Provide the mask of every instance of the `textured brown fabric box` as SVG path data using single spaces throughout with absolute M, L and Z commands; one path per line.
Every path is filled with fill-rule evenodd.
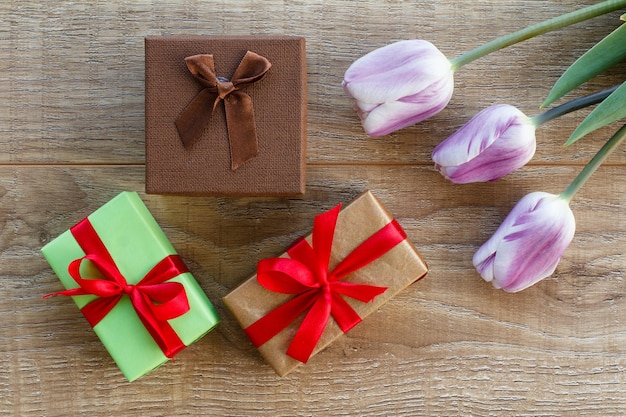
M 167 36 L 163 37 L 146 37 L 145 43 L 146 189 L 147 193 L 206 195 L 297 195 L 305 192 L 306 115 L 306 67 L 304 38 L 283 36 L 248 36 L 244 37 L 218 36 Z M 187 149 L 183 146 L 175 125 L 176 119 L 202 88 L 189 72 L 185 63 L 185 57 L 200 54 L 213 54 L 215 63 L 215 70 L 218 76 L 230 78 L 248 50 L 263 56 L 271 62 L 272 66 L 263 79 L 247 86 L 243 89 L 252 99 L 259 149 L 258 155 L 235 170 L 231 170 L 231 156 L 223 101 L 218 104 L 201 138 Z
M 426 263 L 409 240 L 405 240 L 370 264 L 347 276 L 344 281 L 388 287 L 386 291 L 367 303 L 348 298 L 345 299 L 363 319 L 376 310 L 409 285 L 425 276 L 428 270 Z M 332 247 L 330 269 L 334 266 L 355 248 L 393 219 L 372 193 L 368 191 L 360 195 L 340 212 L 337 223 Z M 273 292 L 261 286 L 254 275 L 234 289 L 223 298 L 224 303 L 244 329 L 289 299 L 293 296 Z M 258 348 L 260 353 L 279 375 L 283 376 L 292 371 L 301 363 L 286 354 L 287 349 L 300 324 L 298 319 L 273 338 Z M 312 355 L 313 356 L 343 334 L 335 321 L 331 318 Z M 311 240 L 311 234 L 306 239 Z M 288 256 L 285 252 L 282 257 Z

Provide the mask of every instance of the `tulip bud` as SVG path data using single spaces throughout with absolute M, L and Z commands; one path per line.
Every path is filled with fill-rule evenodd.
M 432 158 L 438 171 L 453 183 L 469 183 L 495 180 L 525 165 L 533 156 L 536 148 L 535 127 L 532 120 L 515 107 L 508 105 L 494 105 L 483 110 L 477 114 L 468 122 L 449 137 L 443 141 L 433 150 Z
M 484 280 L 491 282 L 495 288 L 500 288 L 508 292 L 520 291 L 551 275 L 554 271 L 575 233 L 575 220 L 567 200 L 559 196 L 543 192 L 533 192 L 523 197 L 515 206 L 491 238 L 478 249 L 473 258 L 473 264 Z
M 382 136 L 426 119 L 441 111 L 449 102 L 453 89 L 453 71 L 449 60 L 432 44 L 423 40 L 406 40 L 391 44 L 375 50 L 355 61 L 347 70 L 342 84 L 345 92 L 356 100 L 355 107 L 366 133 L 371 136 Z

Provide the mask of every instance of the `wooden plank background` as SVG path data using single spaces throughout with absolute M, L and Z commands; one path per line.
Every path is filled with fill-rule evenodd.
M 0 325 L 0 416 L 264 416 L 433 416 L 438 415 L 623 416 L 626 408 L 626 254 L 626 150 L 618 149 L 572 202 L 578 230 L 554 276 L 520 294 L 505 294 L 482 281 L 470 263 L 475 249 L 490 236 L 517 200 L 530 191 L 560 192 L 618 126 L 604 128 L 567 149 L 561 145 L 585 114 L 568 115 L 537 130 L 538 152 L 528 167 L 490 184 L 454 186 L 434 171 L 429 157 L 433 147 L 479 110 L 493 103 L 511 103 L 533 116 L 552 83 L 573 60 L 618 25 L 619 12 L 520 44 L 471 64 L 456 73 L 454 97 L 446 110 L 430 120 L 377 140 L 366 137 L 340 85 L 344 71 L 355 59 L 375 48 L 400 39 L 421 38 L 432 41 L 450 58 L 500 35 L 595 1 L 478 0 L 346 1 L 265 0 L 65 1 L 5 0 L 0 3 Z M 149 195 L 144 194 L 144 36 L 170 34 L 282 34 L 306 36 L 309 98 L 307 194 L 301 198 L 214 198 Z M 352 197 L 370 188 L 399 220 L 429 264 L 432 272 L 291 375 L 281 379 L 264 363 L 219 299 L 253 272 L 258 259 L 279 254 L 296 237 L 309 232 L 314 215 Z M 41 295 L 59 289 L 59 283 L 39 251 L 43 245 L 123 190 L 138 191 L 224 318 L 218 328 L 156 371 L 129 385 L 73 304 L 65 298 L 41 300 Z M 568 98 L 623 82 L 626 66 L 621 65 L 596 78 Z

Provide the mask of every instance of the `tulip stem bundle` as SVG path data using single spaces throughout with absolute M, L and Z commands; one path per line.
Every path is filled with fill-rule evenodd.
M 616 85 L 616 86 L 581 97 L 577 98 L 548 110 L 531 118 L 532 123 L 536 126 L 538 126 L 563 115 L 601 102 L 621 86 L 621 84 Z
M 626 7 L 626 0 L 609 0 L 578 10 L 532 25 L 507 35 L 501 37 L 487 43 L 464 54 L 450 60 L 453 71 L 471 62 L 488 54 L 539 35 L 543 34 L 611 12 Z
M 626 7 L 626 0 L 606 0 L 594 5 L 541 22 L 496 39 L 450 60 L 430 42 L 423 40 L 404 40 L 379 48 L 356 60 L 346 71 L 342 85 L 345 92 L 355 100 L 355 108 L 366 133 L 373 137 L 383 136 L 431 117 L 447 106 L 454 88 L 453 75 L 457 69 L 481 57 L 522 41 Z M 592 131 L 626 117 L 626 82 L 617 86 L 572 100 L 530 117 L 512 105 L 496 104 L 482 110 L 455 132 L 436 146 L 431 154 L 436 170 L 454 184 L 493 181 L 525 165 L 534 155 L 536 148 L 536 127 L 556 118 L 591 105 L 598 104 L 566 141 L 566 146 Z M 626 140 L 626 124 L 606 143 L 560 195 L 543 192 L 534 192 L 526 195 L 518 202 L 494 234 L 474 254 L 473 263 L 483 279 L 508 292 L 520 291 L 551 275 L 574 237 L 576 222 L 569 204 L 572 198 L 615 148 Z M 622 24 L 572 64 L 556 83 L 541 107 L 547 106 L 601 72 L 626 59 L 626 24 Z
M 565 190 L 561 193 L 560 197 L 568 202 L 569 202 L 589 178 L 599 167 L 606 159 L 612 151 L 622 143 L 626 137 L 626 125 L 624 125 L 608 140 L 592 159 Z

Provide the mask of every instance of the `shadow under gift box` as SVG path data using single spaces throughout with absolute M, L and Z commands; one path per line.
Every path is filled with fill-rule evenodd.
M 407 286 L 424 277 L 428 271 L 427 265 L 411 242 L 406 238 L 393 248 L 369 264 L 345 277 L 343 281 L 361 284 L 387 287 L 386 291 L 379 295 L 369 302 L 362 302 L 348 297 L 344 298 L 362 319 L 378 309 Z M 371 192 L 367 191 L 359 196 L 344 208 L 339 214 L 333 239 L 329 269 L 331 270 L 358 246 L 371 236 L 391 222 L 393 218 Z M 244 330 L 276 308 L 291 300 L 294 296 L 271 291 L 261 286 L 255 274 L 222 298 L 224 302 Z M 284 376 L 295 369 L 301 362 L 287 355 L 287 350 L 302 321 L 302 316 L 257 349 L 280 376 Z M 311 358 L 344 333 L 331 317 L 321 337 L 313 351 Z M 308 235 L 305 239 L 310 243 L 313 235 Z M 283 253 L 280 257 L 287 258 L 287 253 Z
M 276 195 L 299 195 L 305 192 L 307 89 L 305 38 L 293 36 L 178 36 L 153 36 L 145 38 L 146 192 L 158 194 L 271 196 Z M 265 57 L 272 65 L 262 79 L 240 89 L 251 98 L 258 141 L 258 154 L 235 170 L 231 170 L 231 158 L 224 100 L 218 101 L 201 137 L 191 145 L 184 147 L 176 127 L 176 120 L 203 88 L 190 72 L 185 63 L 185 57 L 203 54 L 212 55 L 217 77 L 230 80 L 248 50 Z
M 133 192 L 123 192 L 87 217 L 113 259 L 118 269 L 129 284 L 137 284 L 160 260 L 177 253 L 138 195 Z M 128 380 L 132 381 L 163 364 L 168 360 L 138 316 L 128 296 L 124 294 L 119 301 L 93 329 Z M 219 324 L 219 317 L 206 295 L 190 272 L 185 272 L 166 282 L 178 282 L 183 284 L 190 308 L 187 313 L 167 321 L 186 347 L 195 342 Z M 43 247 L 41 251 L 66 289 L 77 288 L 78 284 L 69 274 L 68 267 L 74 260 L 82 258 L 85 254 L 70 229 Z M 87 260 L 81 263 L 81 278 L 102 276 Z M 91 295 L 71 296 L 80 309 L 98 297 Z

